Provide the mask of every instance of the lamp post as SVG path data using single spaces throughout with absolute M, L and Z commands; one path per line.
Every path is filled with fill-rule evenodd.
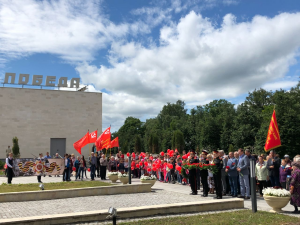
M 128 171 L 129 179 L 128 177 L 129 182 L 127 183 L 131 184 L 131 156 L 129 156 L 128 159 Z
M 255 167 L 255 163 L 256 163 L 255 159 L 252 159 L 251 157 L 250 162 L 250 178 L 251 188 L 250 186 L 251 194 L 252 210 L 253 213 L 256 213 L 257 211 L 257 201 L 256 190 L 255 192 L 256 188 L 256 184 Z

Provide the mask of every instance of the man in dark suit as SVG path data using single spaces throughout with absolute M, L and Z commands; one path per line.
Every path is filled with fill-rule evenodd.
M 274 151 L 270 151 L 269 158 L 267 162 L 267 168 L 269 172 L 269 176 L 271 183 L 272 187 L 278 186 L 278 187 L 280 186 L 279 177 L 279 171 L 281 163 L 281 162 L 280 158 L 276 157 Z
M 203 169 L 200 171 L 200 175 L 203 188 L 203 193 L 202 197 L 207 197 L 208 195 L 208 191 L 209 191 L 207 179 L 208 175 L 208 171 L 207 169 Z M 207 159 L 208 151 L 206 150 L 202 150 L 202 158 L 200 162 L 201 163 L 205 164 L 209 164 L 209 161 Z
M 13 176 L 13 154 L 11 153 L 9 153 L 7 158 L 6 159 L 7 170 L 8 184 L 12 184 L 11 183 Z
M 191 195 L 197 195 L 197 179 L 196 175 L 197 175 L 196 169 L 193 169 L 189 170 L 189 179 L 192 192 Z M 193 149 L 190 153 L 190 157 L 189 162 L 191 164 L 195 163 L 199 163 L 199 161 L 196 157 L 195 159 L 195 152 Z
M 220 159 L 218 150 L 214 150 L 213 152 L 214 157 L 214 161 L 213 161 L 216 166 L 217 170 L 217 172 L 213 174 L 214 182 L 215 182 L 216 196 L 215 198 L 220 199 L 222 199 L 222 186 L 221 175 L 221 171 L 223 167 L 223 162 L 221 158 Z

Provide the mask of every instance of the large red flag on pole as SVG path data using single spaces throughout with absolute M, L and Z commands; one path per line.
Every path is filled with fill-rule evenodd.
M 110 148 L 117 147 L 119 147 L 119 141 L 117 136 L 116 138 L 112 140 L 110 144 Z
M 97 152 L 98 151 L 99 151 L 105 148 L 109 148 L 111 139 L 110 127 L 106 129 L 99 137 L 96 141 Z
M 95 131 L 89 134 L 89 143 L 95 143 L 97 139 L 97 130 L 95 130 Z
M 81 147 L 82 149 L 85 145 L 89 144 L 89 132 L 87 132 L 86 135 L 85 135 L 79 140 L 73 144 L 74 148 L 79 152 L 80 155 L 81 153 Z
M 281 143 L 279 131 L 277 123 L 275 109 L 274 109 L 273 113 L 269 127 L 267 138 L 264 149 L 265 149 L 266 153 L 267 152 L 271 150 L 280 146 L 281 146 Z

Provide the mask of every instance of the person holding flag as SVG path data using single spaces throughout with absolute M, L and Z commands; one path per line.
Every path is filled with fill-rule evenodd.
M 279 130 L 277 122 L 275 108 L 274 108 L 270 123 L 266 141 L 265 146 L 264 148 L 266 152 L 272 150 L 269 155 L 269 158 L 267 162 L 267 168 L 269 172 L 269 176 L 271 183 L 272 187 L 280 187 L 279 176 L 280 163 L 280 159 L 277 157 L 275 155 L 274 149 L 281 146 L 281 142 L 280 137 Z

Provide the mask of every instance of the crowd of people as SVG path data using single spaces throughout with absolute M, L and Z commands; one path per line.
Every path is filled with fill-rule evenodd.
M 90 178 L 92 181 L 98 178 L 105 180 L 107 171 L 118 171 L 122 173 L 127 173 L 130 167 L 133 178 L 139 178 L 143 175 L 154 175 L 160 182 L 185 185 L 189 185 L 192 191 L 191 195 L 197 195 L 200 188 L 200 183 L 202 183 L 203 191 L 202 197 L 206 197 L 210 194 L 216 194 L 216 199 L 222 199 L 222 196 L 228 195 L 239 198 L 250 199 L 251 192 L 255 194 L 258 190 L 260 197 L 264 196 L 262 190 L 268 187 L 283 188 L 291 191 L 293 204 L 297 212 L 300 205 L 300 155 L 295 156 L 292 161 L 288 155 L 284 155 L 282 160 L 274 151 L 270 151 L 268 155 L 264 154 L 259 155 L 251 154 L 249 150 L 240 149 L 235 152 L 229 152 L 227 156 L 223 150 L 216 150 L 210 153 L 204 149 L 199 155 L 194 151 L 184 152 L 181 156 L 177 150 L 171 152 L 173 154 L 165 153 L 156 154 L 142 153 L 138 152 L 124 155 L 121 151 L 115 155 L 106 155 L 101 152 L 92 152 L 87 161 L 83 155 L 75 157 L 75 154 L 65 154 L 64 159 L 65 166 L 62 181 L 70 181 L 73 173 L 76 180 L 88 179 L 86 171 L 90 171 Z M 190 169 L 188 177 L 183 177 L 181 173 L 181 166 L 195 163 L 214 164 L 217 171 L 194 169 Z M 250 185 L 250 160 L 255 160 L 256 190 L 251 190 Z M 11 183 L 12 177 L 12 154 L 10 153 L 6 160 L 7 167 L 8 183 Z M 52 158 L 47 151 L 45 158 L 41 153 L 38 159 Z M 61 158 L 57 153 L 53 158 Z M 38 182 L 41 182 L 41 176 L 38 176 Z M 129 157 L 131 157 L 131 164 L 129 165 Z

